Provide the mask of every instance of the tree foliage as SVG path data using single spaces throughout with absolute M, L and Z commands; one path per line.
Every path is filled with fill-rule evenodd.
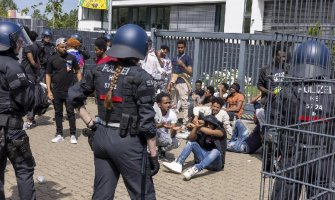
M 18 9 L 16 3 L 12 0 L 0 0 L 0 17 L 7 17 L 8 15 L 8 10 L 16 10 Z
M 57 19 L 58 21 L 62 15 L 62 8 L 64 0 L 48 0 L 48 1 L 45 8 L 45 13 L 48 14 L 52 14 L 52 26 L 54 29 L 55 25 Z
M 70 13 L 65 13 L 60 15 L 59 18 L 56 19 L 54 23 L 54 27 L 57 28 L 68 28 L 77 29 L 77 23 L 78 9 L 74 9 L 69 12 Z M 53 25 L 53 21 L 52 19 L 48 21 L 48 25 L 51 26 Z

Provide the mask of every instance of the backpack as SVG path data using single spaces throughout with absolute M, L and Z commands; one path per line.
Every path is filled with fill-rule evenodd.
M 47 94 L 45 89 L 38 83 L 35 84 L 34 98 L 35 98 L 33 110 L 34 114 L 39 115 L 45 114 L 50 104 L 50 103 L 48 100 Z

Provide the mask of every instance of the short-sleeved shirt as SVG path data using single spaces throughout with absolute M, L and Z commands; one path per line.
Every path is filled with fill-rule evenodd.
M 36 79 L 36 74 L 38 73 L 38 69 L 36 69 L 33 67 L 31 65 L 26 54 L 31 53 L 35 62 L 38 63 L 40 51 L 40 49 L 36 43 L 34 43 L 30 45 L 23 48 L 22 57 L 22 61 L 21 63 L 24 67 L 28 76 L 31 81 L 35 81 Z
M 283 68 L 282 69 L 276 61 L 273 65 L 274 65 L 274 67 L 268 66 L 261 69 L 260 72 L 259 76 L 258 83 L 257 82 L 258 87 L 261 86 L 267 89 L 273 88 L 274 88 L 279 85 L 277 84 L 282 81 L 286 74 L 286 72 Z M 262 97 L 268 96 L 267 95 L 266 93 L 262 93 Z M 271 83 L 270 88 L 269 88 L 269 84 L 271 80 Z M 267 77 L 271 75 L 272 77 Z
M 180 59 L 186 66 L 190 66 L 193 67 L 193 62 L 191 58 L 191 57 L 186 54 L 181 54 L 183 55 L 178 55 L 177 57 L 172 60 L 172 73 L 179 74 L 185 73 L 185 71 L 177 64 L 177 60 Z M 176 83 L 185 83 L 184 79 L 179 77 L 178 78 L 176 81 Z
M 161 123 L 167 123 L 176 124 L 178 119 L 177 120 L 177 116 L 174 111 L 170 110 L 167 110 L 169 111 L 165 114 L 167 115 L 163 115 L 159 117 L 156 114 L 155 118 L 156 122 Z M 157 128 L 157 132 L 161 133 L 162 134 L 168 134 L 169 130 L 163 127 L 158 129 Z
M 75 56 L 67 53 L 66 54 L 61 56 L 58 54 L 53 55 L 48 58 L 46 73 L 51 75 L 52 79 L 52 91 L 55 93 L 67 93 L 68 90 L 75 82 L 76 71 L 79 70 L 79 66 Z
M 237 107 L 237 103 L 240 101 L 242 101 L 242 106 L 240 110 L 236 113 L 239 118 L 242 116 L 244 109 L 244 97 L 241 93 L 237 93 L 236 91 L 235 95 L 229 95 L 226 100 L 228 105 L 228 108 L 233 108 Z

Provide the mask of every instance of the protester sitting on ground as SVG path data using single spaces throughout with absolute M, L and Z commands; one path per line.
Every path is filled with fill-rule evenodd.
M 227 105 L 226 109 L 225 109 L 229 116 L 231 121 L 236 117 L 236 118 L 240 119 L 243 113 L 244 107 L 244 97 L 240 92 L 240 85 L 237 83 L 233 83 L 230 87 L 230 95 L 226 98 Z
M 215 116 L 220 123 L 222 123 L 223 127 L 225 130 L 227 134 L 232 135 L 232 128 L 229 121 L 229 116 L 226 111 L 222 110 L 222 107 L 224 103 L 223 99 L 222 99 L 218 97 L 213 97 L 211 102 L 211 106 L 210 107 L 206 106 L 203 106 L 195 107 L 193 110 L 194 117 L 192 122 L 195 124 L 201 119 L 206 116 L 211 115 Z
M 220 83 L 217 88 L 217 92 L 214 93 L 215 98 L 216 97 L 219 97 L 226 101 L 226 99 L 228 96 L 228 95 L 227 91 L 229 90 L 229 86 L 228 84 L 223 82 L 224 83 Z
M 198 122 L 194 124 L 190 122 L 187 126 L 193 129 L 187 139 L 189 140 L 184 148 L 181 153 L 176 160 L 170 163 L 166 162 L 163 162 L 162 165 L 169 170 L 176 173 L 182 173 L 182 167 L 185 161 L 189 155 L 193 152 L 196 160 L 200 162 L 190 168 L 184 171 L 183 175 L 185 180 L 189 180 L 196 174 L 204 169 L 215 171 L 219 171 L 224 168 L 226 147 L 226 140 L 227 136 L 220 123 L 213 115 L 208 115 L 203 118 L 203 123 Z
M 260 126 L 259 122 L 250 134 L 249 133 L 248 129 L 245 125 L 240 119 L 236 119 L 235 126 L 231 140 L 227 143 L 227 150 L 240 153 L 246 153 L 251 154 L 258 150 L 262 145 L 261 132 Z
M 193 108 L 200 105 L 200 100 L 204 94 L 205 92 L 202 88 L 202 82 L 201 80 L 197 80 L 195 83 L 195 90 L 190 94 L 189 103 L 188 115 L 189 119 L 192 119 L 193 117 Z
M 213 86 L 207 86 L 207 87 L 204 94 L 200 100 L 200 105 L 206 106 L 210 106 L 211 104 L 211 100 L 214 94 L 214 90 L 215 91 Z
M 171 150 L 179 147 L 180 143 L 176 137 L 175 136 L 177 132 L 178 127 L 176 127 L 177 120 L 177 116 L 176 115 L 172 109 L 170 109 L 171 103 L 171 98 L 169 94 L 164 92 L 160 92 L 156 97 L 156 101 L 159 111 L 157 111 L 157 106 L 155 110 L 156 112 L 155 118 L 157 131 L 157 143 L 159 155 L 160 158 L 165 158 L 166 151 L 170 151 Z
M 254 119 L 256 126 L 250 134 L 249 133 L 248 129 L 241 119 L 239 119 L 235 121 L 235 123 L 232 137 L 230 141 L 228 142 L 227 146 L 227 150 L 242 153 L 247 153 L 251 154 L 258 150 L 262 145 L 261 130 L 262 125 L 259 121 L 256 116 L 257 111 L 262 108 L 260 104 L 261 94 L 260 94 L 251 99 L 251 104 L 253 104 L 255 112 Z

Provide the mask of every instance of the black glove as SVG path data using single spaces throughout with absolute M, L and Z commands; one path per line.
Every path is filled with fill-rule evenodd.
M 157 174 L 160 168 L 160 165 L 158 160 L 158 156 L 157 155 L 153 157 L 149 156 L 149 159 L 151 171 L 151 176 L 153 176 Z

